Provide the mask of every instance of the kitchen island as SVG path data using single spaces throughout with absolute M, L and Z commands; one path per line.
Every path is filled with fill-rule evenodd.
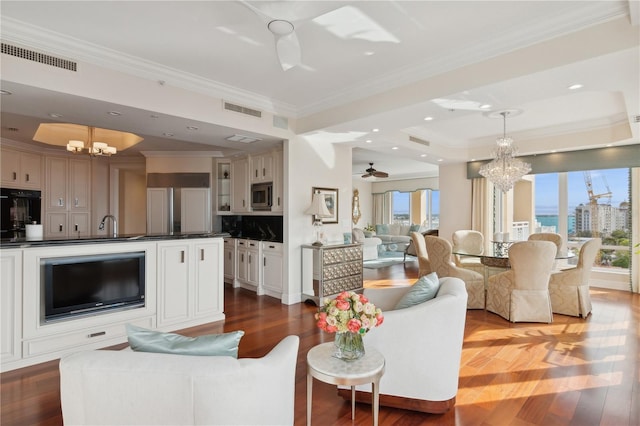
M 24 239 L 2 241 L 0 245 L 1 313 L 1 360 L 2 372 L 58 358 L 66 353 L 109 346 L 126 342 L 125 324 L 130 323 L 146 328 L 171 331 L 224 319 L 223 280 L 223 234 L 199 234 L 141 235 L 110 237 L 99 236 L 69 239 L 46 239 L 31 241 Z

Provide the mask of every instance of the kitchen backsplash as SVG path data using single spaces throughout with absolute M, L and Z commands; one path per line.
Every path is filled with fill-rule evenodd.
M 222 216 L 222 232 L 227 232 L 234 237 L 245 238 L 278 242 L 283 242 L 283 216 L 247 216 L 235 215 L 233 216 Z

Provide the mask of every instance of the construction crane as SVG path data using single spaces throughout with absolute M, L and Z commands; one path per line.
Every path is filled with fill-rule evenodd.
M 590 228 L 592 237 L 596 237 L 600 236 L 599 221 L 599 216 L 598 199 L 603 198 L 608 198 L 608 204 L 610 205 L 612 194 L 606 180 L 603 175 L 603 179 L 607 192 L 600 194 L 594 194 L 592 180 L 590 171 L 584 171 L 584 178 L 589 199 L 590 211 Z

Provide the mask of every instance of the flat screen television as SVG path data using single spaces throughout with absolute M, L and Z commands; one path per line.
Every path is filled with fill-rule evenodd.
M 43 268 L 44 322 L 82 315 L 89 315 L 109 310 L 140 307 L 145 305 L 145 252 L 122 253 L 53 258 L 43 259 L 41 264 Z

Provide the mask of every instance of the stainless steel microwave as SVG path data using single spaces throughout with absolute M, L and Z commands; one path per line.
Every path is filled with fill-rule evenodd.
M 270 181 L 269 183 L 260 183 L 252 184 L 251 189 L 251 206 L 253 210 L 271 210 L 272 202 L 272 193 L 273 185 Z

